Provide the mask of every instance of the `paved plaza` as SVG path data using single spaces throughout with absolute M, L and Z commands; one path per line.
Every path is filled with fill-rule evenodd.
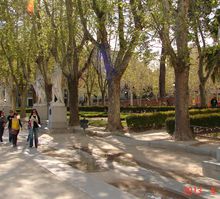
M 40 145 L 38 149 L 33 148 L 29 148 L 26 142 L 27 133 L 24 129 L 19 136 L 18 148 L 13 148 L 7 141 L 7 131 L 5 132 L 4 141 L 0 146 L 0 152 L 1 156 L 0 161 L 0 187 L 2 191 L 0 198 L 9 199 L 27 199 L 25 198 L 42 199 L 52 198 L 61 199 L 85 199 L 89 198 L 98 199 L 109 199 L 160 198 L 162 197 L 153 194 L 147 193 L 137 187 L 140 182 L 150 189 L 149 185 L 155 185 L 169 191 L 169 193 L 174 193 L 172 198 L 205 198 L 220 198 L 220 191 L 219 181 L 202 176 L 201 162 L 205 160 L 212 159 L 215 155 L 215 151 L 219 143 L 208 144 L 205 140 L 203 144 L 194 142 L 177 143 L 169 139 L 169 137 L 164 131 L 153 131 L 147 134 L 134 134 L 123 136 L 114 135 L 110 136 L 100 129 L 92 129 L 91 127 L 86 135 L 82 132 L 70 133 L 61 132 L 52 134 L 48 131 L 40 132 Z M 90 166 L 95 162 L 102 166 L 98 168 L 83 168 L 71 166 L 70 162 L 77 162 L 77 157 L 82 164 L 82 156 Z M 192 193 L 187 196 L 185 192 L 185 187 L 202 187 L 202 192 L 199 194 Z M 216 188 L 216 193 L 210 192 L 211 188 Z M 162 194 L 166 193 L 158 189 Z M 126 189 L 126 186 L 133 190 Z

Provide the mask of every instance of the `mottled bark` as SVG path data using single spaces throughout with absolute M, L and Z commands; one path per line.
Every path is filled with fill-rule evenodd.
M 162 98 L 166 96 L 165 83 L 166 71 L 166 67 L 165 63 L 166 59 L 165 48 L 163 45 L 161 51 L 160 63 L 160 67 L 159 82 L 159 97 Z
M 20 112 L 21 118 L 25 118 L 26 117 L 26 113 L 27 99 L 27 95 L 28 91 L 27 88 L 24 88 L 24 89 L 20 91 L 21 103 L 20 110 L 22 111 Z
M 205 82 L 200 82 L 199 86 L 200 96 L 200 107 L 204 107 L 203 108 L 207 107 L 206 98 L 206 97 Z
M 188 20 L 189 0 L 177 0 L 177 12 L 175 12 L 175 36 L 177 49 L 175 51 L 171 45 L 171 41 L 169 31 L 166 27 L 164 30 L 164 40 L 166 47 L 167 53 L 169 53 L 171 61 L 175 71 L 175 111 L 176 109 L 175 116 L 175 129 L 174 138 L 177 140 L 190 140 L 194 139 L 190 126 L 188 106 L 189 104 L 189 90 L 188 86 L 189 72 L 190 63 L 188 44 L 189 39 L 188 32 Z M 170 9 L 172 9 L 171 5 L 167 0 L 163 0 L 163 12 L 165 21 L 169 24 L 170 22 L 170 17 L 174 17 L 171 14 Z
M 69 109 L 70 113 L 69 126 L 78 126 L 79 124 L 79 115 L 78 98 L 78 78 L 74 79 L 72 77 L 68 77 L 70 78 L 67 78 L 68 83 L 69 97 Z
M 174 136 L 176 140 L 180 140 L 184 141 L 185 140 L 189 140 L 193 139 L 193 137 L 189 124 L 189 113 L 188 109 L 189 101 L 189 91 L 188 84 L 189 74 L 189 70 L 187 67 L 182 71 L 175 71 L 175 99 L 176 97 L 175 104 L 175 110 L 176 112 L 175 117 L 176 121 L 175 130 Z
M 112 132 L 114 132 L 122 130 L 122 128 L 120 116 L 120 78 L 112 78 L 112 80 L 108 81 L 108 124 L 107 129 Z

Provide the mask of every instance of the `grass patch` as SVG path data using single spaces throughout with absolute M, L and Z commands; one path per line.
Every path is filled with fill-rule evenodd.
M 99 127 L 106 127 L 107 125 L 107 120 L 89 120 L 89 125 Z
M 82 111 L 81 113 L 80 111 L 80 116 L 83 117 L 107 117 L 107 113 L 105 112 L 88 112 Z

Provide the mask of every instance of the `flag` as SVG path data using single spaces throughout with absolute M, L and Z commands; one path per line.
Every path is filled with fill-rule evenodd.
M 34 13 L 34 0 L 28 0 L 27 7 L 27 11 L 29 15 L 33 15 Z

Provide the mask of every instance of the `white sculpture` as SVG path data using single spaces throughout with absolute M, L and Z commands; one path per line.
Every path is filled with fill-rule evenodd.
M 9 86 L 5 88 L 5 101 L 9 106 L 11 103 L 11 96 L 12 92 L 10 87 Z
M 4 105 L 5 101 L 5 88 L 1 86 L 0 87 L 0 105 Z
M 52 103 L 64 103 L 64 101 L 62 89 L 62 71 L 59 66 L 55 66 L 55 69 L 52 75 Z
M 46 102 L 46 98 L 45 89 L 44 80 L 42 75 L 38 74 L 35 82 L 33 85 L 35 91 L 37 96 L 37 104 L 45 104 Z

